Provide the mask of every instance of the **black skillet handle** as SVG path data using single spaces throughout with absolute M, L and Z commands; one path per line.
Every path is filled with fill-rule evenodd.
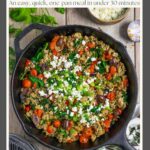
M 20 47 L 20 42 L 22 39 L 24 37 L 33 30 L 36 29 L 42 31 L 42 33 L 43 33 L 51 29 L 51 27 L 39 24 L 32 24 L 27 27 L 21 32 L 19 36 L 17 36 L 14 42 L 15 46 L 16 57 L 17 61 L 23 51 Z
M 107 144 L 110 145 L 116 145 L 120 147 L 124 150 L 135 150 L 135 148 L 129 144 L 128 140 L 127 142 L 126 132 L 126 128 L 128 127 L 124 127 L 114 139 L 113 137 L 113 140 L 108 142 Z

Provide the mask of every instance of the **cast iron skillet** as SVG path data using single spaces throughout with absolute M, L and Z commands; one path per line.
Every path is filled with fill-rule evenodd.
M 99 30 L 89 27 L 77 25 L 62 26 L 54 28 L 38 24 L 32 24 L 24 29 L 22 33 L 15 39 L 15 47 L 17 59 L 16 65 L 14 71 L 12 78 L 12 84 L 11 88 L 12 100 L 14 108 L 19 119 L 26 133 L 44 145 L 49 147 L 53 149 L 60 150 L 64 149 L 67 150 L 79 150 L 84 149 L 93 150 L 103 146 L 107 144 L 113 144 L 121 146 L 124 150 L 129 150 L 133 149 L 128 143 L 126 139 L 125 133 L 126 127 L 131 118 L 136 104 L 137 94 L 137 79 L 134 67 L 132 62 L 130 58 L 127 53 L 126 48 L 122 44 L 111 37 L 105 33 Z M 24 113 L 21 107 L 19 94 L 20 94 L 21 83 L 18 78 L 19 74 L 24 68 L 24 63 L 27 58 L 30 59 L 35 53 L 38 48 L 46 41 L 51 41 L 52 37 L 56 34 L 64 34 L 69 35 L 75 32 L 80 32 L 84 35 L 95 35 L 98 39 L 102 40 L 116 50 L 120 55 L 127 69 L 127 74 L 129 78 L 129 85 L 130 83 L 128 94 L 129 92 L 129 104 L 128 106 L 121 116 L 118 122 L 117 122 L 111 127 L 110 132 L 99 138 L 94 142 L 90 142 L 87 144 L 81 144 L 77 142 L 70 144 L 62 144 L 57 141 L 57 139 L 53 138 L 46 137 L 37 129 L 34 127 L 33 123 L 29 123 L 24 117 Z M 42 34 L 37 37 L 30 42 L 22 51 L 20 48 L 20 41 L 25 35 L 35 29 L 41 30 Z

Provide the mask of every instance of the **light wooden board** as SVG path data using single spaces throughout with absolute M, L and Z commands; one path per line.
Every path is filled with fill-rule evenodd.
M 135 19 L 139 18 L 140 14 L 139 13 L 139 9 L 131 9 L 128 15 L 125 19 L 118 23 L 114 25 L 104 25 L 95 23 L 91 18 L 87 12 L 86 8 L 81 9 L 73 8 L 69 8 L 64 15 L 58 13 L 53 9 L 48 8 L 50 9 L 44 10 L 46 9 L 39 9 L 37 13 L 37 14 L 41 14 L 44 12 L 48 11 L 49 14 L 55 16 L 57 19 L 58 25 L 74 24 L 78 24 L 82 25 L 91 26 L 95 28 L 99 28 L 113 37 L 117 40 L 121 42 L 127 47 L 127 51 L 135 65 L 138 77 L 139 80 L 140 76 L 140 57 L 139 53 L 140 47 L 139 49 L 140 44 L 135 44 L 128 39 L 126 31 L 127 29 L 128 24 Z M 40 149 L 38 150 L 48 150 L 50 149 L 40 144 L 33 139 L 26 135 L 21 126 L 17 118 L 12 105 L 11 98 L 10 96 L 9 111 L 9 132 L 17 134 L 25 138 L 35 145 Z M 38 31 L 34 31 L 28 36 L 23 40 L 22 44 L 25 45 L 38 35 Z M 27 26 L 21 23 L 17 23 L 10 20 L 10 24 L 12 24 L 16 27 L 22 28 L 22 29 Z M 10 36 L 10 40 L 9 45 L 13 47 L 14 47 L 14 38 Z M 138 101 L 139 103 L 139 99 L 138 97 Z

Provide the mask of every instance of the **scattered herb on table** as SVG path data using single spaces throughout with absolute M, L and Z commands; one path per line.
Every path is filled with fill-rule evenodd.
M 11 9 L 10 12 L 10 18 L 17 22 L 22 22 L 27 23 L 27 24 L 32 22 L 32 14 L 36 12 L 38 10 L 35 8 L 14 8 L 16 9 Z
M 65 12 L 65 8 L 55 8 L 56 11 L 62 14 L 66 13 Z
M 23 22 L 27 24 L 34 23 L 48 24 L 55 25 L 57 24 L 56 18 L 50 15 L 46 15 L 45 13 L 42 15 L 37 15 L 34 13 L 38 10 L 35 8 L 14 8 L 16 9 L 11 9 L 10 12 L 10 18 L 17 22 Z
M 48 15 L 44 14 L 43 15 L 39 16 L 41 15 L 32 15 L 32 23 L 38 23 L 47 24 L 51 24 L 52 26 L 57 25 L 57 22 L 55 17 L 53 16 Z
M 22 29 L 20 28 L 16 28 L 11 25 L 9 27 L 9 33 L 13 35 L 15 35 L 16 38 L 22 31 Z

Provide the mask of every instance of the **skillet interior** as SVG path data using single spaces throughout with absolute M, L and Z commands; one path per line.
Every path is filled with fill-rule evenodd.
M 134 68 L 131 60 L 128 55 L 124 46 L 120 43 L 113 39 L 113 38 L 102 32 L 93 28 L 83 26 L 79 26 L 73 25 L 71 26 L 66 26 L 54 28 L 51 29 L 39 36 L 30 43 L 25 49 L 18 61 L 16 65 L 12 79 L 12 98 L 15 110 L 19 119 L 21 122 L 26 132 L 31 136 L 32 136 L 40 142 L 54 149 L 78 150 L 81 149 L 94 149 L 112 141 L 114 136 L 120 132 L 126 126 L 130 119 L 133 113 L 135 105 L 136 105 L 137 91 L 137 80 Z M 129 85 L 130 83 L 128 94 L 129 92 L 129 104 L 121 116 L 118 122 L 117 122 L 111 127 L 110 132 L 99 138 L 94 142 L 90 142 L 87 144 L 82 145 L 77 142 L 70 144 L 62 144 L 60 143 L 54 138 L 45 137 L 33 124 L 34 123 L 29 123 L 24 116 L 24 112 L 21 108 L 19 95 L 21 86 L 21 82 L 20 82 L 18 77 L 20 72 L 22 71 L 24 67 L 23 65 L 26 58 L 30 59 L 35 53 L 38 47 L 39 47 L 46 41 L 51 41 L 52 37 L 56 34 L 62 34 L 69 35 L 75 32 L 80 32 L 84 35 L 95 35 L 99 40 L 103 40 L 104 42 L 108 44 L 119 53 L 127 69 L 127 73 L 129 80 Z

